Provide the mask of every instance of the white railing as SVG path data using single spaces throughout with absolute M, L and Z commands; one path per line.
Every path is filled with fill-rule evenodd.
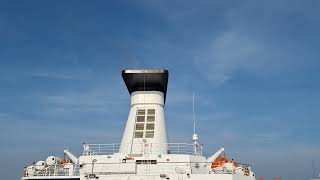
M 111 144 L 84 144 L 84 148 L 83 155 L 107 155 L 112 154 L 118 152 L 119 152 L 120 146 L 122 144 L 118 143 L 113 143 Z
M 166 150 L 168 154 L 195 154 L 195 149 L 194 151 L 195 146 L 193 144 L 183 143 L 168 143 L 164 144 L 154 143 L 143 143 L 139 144 L 126 144 L 123 146 L 141 146 L 141 154 L 146 154 L 145 147 L 149 147 L 149 151 L 146 152 L 150 154 L 152 154 L 152 153 L 156 154 L 158 152 L 152 152 L 153 149 L 164 149 Z M 84 144 L 84 149 L 83 154 L 84 156 L 89 155 L 107 155 L 119 152 L 119 151 L 121 144 L 119 143 L 113 143 L 111 144 Z M 202 155 L 202 146 L 198 146 L 197 148 L 198 154 L 196 155 Z
M 41 176 L 79 176 L 80 174 L 80 168 L 77 166 L 70 170 L 71 169 L 65 169 L 59 166 L 53 167 L 49 166 L 47 167 L 46 167 L 42 170 L 33 170 L 35 171 L 31 174 L 29 174 L 25 172 L 24 177 Z M 37 165 L 33 166 L 36 167 L 36 166 Z
M 168 153 L 171 154 L 195 154 L 194 148 L 195 148 L 193 144 L 183 143 L 167 143 L 169 144 L 165 144 L 166 148 L 168 149 Z M 202 146 L 200 146 L 200 153 L 198 154 L 202 155 Z

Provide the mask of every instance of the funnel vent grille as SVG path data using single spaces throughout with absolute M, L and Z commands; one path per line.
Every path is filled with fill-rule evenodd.
M 155 109 L 138 109 L 137 112 L 135 127 L 135 133 L 134 137 L 137 138 L 154 138 L 155 122 Z

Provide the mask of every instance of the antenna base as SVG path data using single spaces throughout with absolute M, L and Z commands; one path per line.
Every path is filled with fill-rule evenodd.
M 198 136 L 199 135 L 194 133 L 192 137 L 193 142 L 194 141 L 198 141 L 199 140 Z

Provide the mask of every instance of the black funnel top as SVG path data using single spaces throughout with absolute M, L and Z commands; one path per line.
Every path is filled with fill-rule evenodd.
M 123 70 L 122 72 L 122 76 L 125 83 L 130 94 L 133 92 L 138 91 L 159 91 L 164 93 L 164 98 L 166 97 L 168 81 L 168 77 L 169 75 L 168 70 L 163 69 L 165 70 Z

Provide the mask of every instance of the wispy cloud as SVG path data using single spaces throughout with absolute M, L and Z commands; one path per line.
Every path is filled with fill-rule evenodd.
M 31 74 L 33 75 L 31 76 L 36 77 L 47 78 L 56 79 L 60 79 L 69 80 L 80 79 L 83 78 L 79 75 L 75 74 L 70 74 L 72 73 L 68 74 L 52 72 L 35 72 Z
M 187 2 L 159 0 L 149 0 L 131 3 L 104 2 L 86 4 L 78 3 L 76 7 L 67 2 L 59 3 L 59 13 L 55 10 L 56 3 L 49 4 L 29 3 L 21 10 L 16 3 L 10 4 L 0 11 L 0 35 L 3 42 L 1 47 L 0 86 L 0 135 L 2 162 L 9 162 L 0 169 L 10 169 L 10 174 L 2 173 L 5 179 L 17 179 L 24 165 L 32 161 L 57 153 L 67 146 L 80 152 L 82 142 L 111 143 L 120 140 L 130 107 L 130 98 L 120 75 L 122 68 L 168 68 L 170 72 L 169 92 L 166 106 L 167 120 L 170 140 L 182 142 L 191 142 L 192 128 L 192 90 L 196 95 L 196 116 L 200 139 L 205 145 L 206 150 L 210 155 L 221 145 L 226 147 L 228 154 L 242 162 L 253 163 L 257 174 L 283 175 L 287 179 L 306 179 L 308 163 L 312 158 L 319 158 L 317 136 L 319 95 L 318 91 L 319 43 L 319 3 L 314 1 L 304 2 L 296 0 L 290 1 L 240 1 L 215 1 Z M 35 11 L 43 15 L 39 18 L 34 16 Z M 278 84 L 285 88 L 278 93 Z M 316 87 L 311 93 L 307 86 Z M 308 63 L 313 58 L 315 64 Z
M 53 109 L 48 109 L 49 112 L 55 110 L 67 113 L 71 113 L 78 112 L 78 113 L 91 111 L 89 112 L 94 113 L 115 113 L 116 109 L 126 104 L 128 98 L 124 98 L 116 95 L 108 92 L 112 91 L 112 89 L 104 88 L 94 91 L 84 92 L 86 93 L 69 92 L 61 93 L 57 95 L 50 96 L 43 96 L 41 101 L 39 103 L 47 106 Z M 113 111 L 110 110 L 113 109 Z
M 249 37 L 246 37 L 245 34 L 240 34 L 236 32 L 229 31 L 222 34 L 222 35 L 214 39 L 208 47 L 195 53 L 194 61 L 195 65 L 199 68 L 199 70 L 206 78 L 212 82 L 214 86 L 218 86 L 231 78 L 236 71 L 256 71 L 256 68 L 262 67 L 266 64 L 265 49 L 262 44 Z
M 43 67 L 34 69 L 24 72 L 24 75 L 38 78 L 45 78 L 63 80 L 86 80 L 91 77 L 92 77 L 93 73 L 91 69 L 80 67 L 82 68 L 77 68 L 76 65 L 72 65 L 74 66 L 66 67 L 62 67 L 58 69 L 54 69 L 49 67 Z

